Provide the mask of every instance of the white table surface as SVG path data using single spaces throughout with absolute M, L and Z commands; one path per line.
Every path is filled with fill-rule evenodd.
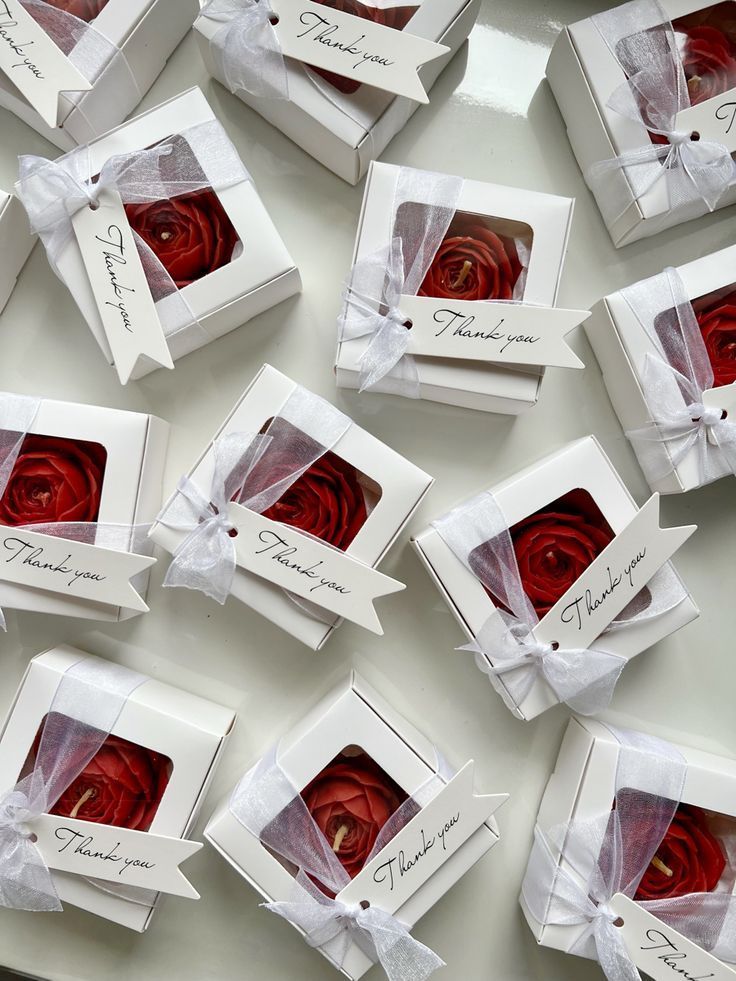
M 123 390 L 103 360 L 67 292 L 50 271 L 42 249 L 37 247 L 0 322 L 0 389 L 155 412 L 173 424 L 165 485 L 171 488 L 265 360 L 326 397 L 438 479 L 421 509 L 381 568 L 408 584 L 408 590 L 382 603 L 383 638 L 345 624 L 320 655 L 312 653 L 233 600 L 221 608 L 200 594 L 160 588 L 165 561 L 154 572 L 150 614 L 112 627 L 10 612 L 7 636 L 0 638 L 0 710 L 5 711 L 31 655 L 66 641 L 237 708 L 241 717 L 196 829 L 199 834 L 216 802 L 255 758 L 354 664 L 458 764 L 475 757 L 480 790 L 512 794 L 499 816 L 502 840 L 421 922 L 415 932 L 448 962 L 442 981 L 582 980 L 602 977 L 597 965 L 536 946 L 516 904 L 538 803 L 558 750 L 568 712 L 561 706 L 531 723 L 516 722 L 470 660 L 452 651 L 462 640 L 459 629 L 407 544 L 410 533 L 464 498 L 572 439 L 595 432 L 641 503 L 649 495 L 609 403 L 594 358 L 580 331 L 573 346 L 589 366 L 585 372 L 549 371 L 538 406 L 516 420 L 421 402 L 335 392 L 332 370 L 340 286 L 351 254 L 362 190 L 345 185 L 205 75 L 194 41 L 189 35 L 142 104 L 146 108 L 200 83 L 234 141 L 303 274 L 305 292 L 183 361 Z M 571 154 L 560 115 L 543 75 L 548 52 L 561 26 L 608 6 L 603 0 L 486 0 L 472 37 L 435 86 L 430 107 L 421 108 L 385 154 L 384 160 L 579 197 L 560 303 L 585 308 L 608 291 L 733 243 L 733 208 L 616 252 L 612 246 Z M 282 921 L 258 908 L 258 895 L 207 846 L 187 866 L 202 896 L 200 903 L 168 899 L 147 935 L 138 935 L 70 907 L 61 915 L 0 911 L 0 963 L 17 971 L 52 979 L 170 981 L 328 979 L 339 976 Z M 699 621 L 632 662 L 620 682 L 612 707 L 620 721 L 656 726 L 666 735 L 736 753 L 733 699 L 736 513 L 733 480 L 663 503 L 668 523 L 700 523 L 699 531 L 678 554 L 676 565 L 704 611 Z M 13 183 L 17 153 L 51 153 L 45 141 L 4 111 L 0 116 L 0 187 Z

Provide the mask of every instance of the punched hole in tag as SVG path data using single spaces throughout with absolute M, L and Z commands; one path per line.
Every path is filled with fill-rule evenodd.
M 276 26 L 280 22 L 280 18 L 279 15 L 274 13 L 269 18 L 269 22 L 272 26 Z
M 403 326 L 408 330 L 410 330 L 414 327 L 412 319 L 408 319 L 404 321 Z
M 229 529 L 228 533 L 229 537 L 234 538 L 238 536 L 239 532 L 237 528 L 233 527 Z
M 625 924 L 625 919 L 619 916 L 618 918 L 613 921 L 613 925 L 618 928 L 622 928 Z
M 694 130 L 690 135 L 690 140 L 694 142 L 696 142 L 700 140 L 701 139 L 701 135 L 698 130 Z

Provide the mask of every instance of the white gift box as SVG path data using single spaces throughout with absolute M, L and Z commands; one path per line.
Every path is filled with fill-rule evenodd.
M 253 317 L 299 291 L 301 287 L 299 274 L 251 181 L 244 181 L 217 191 L 217 197 L 238 235 L 242 248 L 237 247 L 231 261 L 181 289 L 176 296 L 166 296 L 155 305 L 165 324 L 167 309 L 171 326 L 167 327 L 166 340 L 173 361 L 238 327 Z M 88 154 L 93 173 L 98 173 L 110 157 L 143 150 L 172 135 L 217 120 L 200 89 L 194 88 L 142 114 L 76 152 Z M 65 246 L 58 260 L 59 271 L 109 364 L 114 362 L 77 240 L 73 237 Z M 181 323 L 181 312 L 175 305 L 181 296 L 197 323 Z M 157 367 L 142 358 L 132 376 L 139 379 Z
M 331 451 L 358 470 L 360 484 L 374 502 L 363 525 L 344 553 L 373 569 L 378 565 L 432 484 L 432 478 L 353 422 Z M 296 383 L 269 365 L 264 365 L 190 471 L 189 477 L 205 496 L 209 497 L 214 465 L 213 441 L 231 433 L 258 433 L 280 410 L 297 387 Z M 314 650 L 320 649 L 341 622 L 338 617 L 327 623 L 310 615 L 279 587 L 240 568 L 236 568 L 231 594 Z M 172 554 L 185 537 L 185 533 L 168 527 L 158 520 L 151 529 L 151 537 Z M 173 494 L 162 510 L 167 510 L 173 499 Z
M 172 765 L 170 776 L 149 830 L 153 834 L 185 839 L 190 835 L 226 741 L 236 719 L 232 710 L 156 680 L 148 679 L 130 694 L 112 730 L 112 734 L 168 757 Z M 92 657 L 77 649 L 64 645 L 34 657 L 26 670 L 0 735 L 0 786 L 8 790 L 15 786 L 42 722 L 50 708 L 56 691 L 65 671 L 77 662 Z M 51 876 L 61 900 L 139 932 L 148 928 L 160 896 L 153 896 L 149 905 L 123 898 L 81 876 L 54 870 Z
M 609 397 L 624 430 L 629 431 L 644 427 L 652 418 L 641 386 L 647 355 L 661 358 L 661 353 L 627 302 L 621 291 L 605 296 L 593 309 L 591 317 L 585 324 L 586 332 L 598 360 Z M 720 291 L 729 292 L 727 288 L 736 289 L 734 281 L 734 262 L 736 258 L 736 247 L 730 247 L 711 255 L 705 256 L 676 269 L 689 299 L 694 301 L 714 293 L 714 300 Z M 697 452 L 694 448 L 675 464 L 671 473 L 659 479 L 647 475 L 651 488 L 664 494 L 685 492 L 702 485 L 703 481 L 698 463 Z M 725 409 L 731 417 L 736 416 L 736 383 L 714 388 L 704 393 L 705 404 L 713 408 Z M 713 479 L 732 473 L 724 459 L 713 462 Z M 640 453 L 640 444 L 632 440 L 632 447 L 636 453 Z
M 287 58 L 289 100 L 254 97 L 242 89 L 235 94 L 312 156 L 347 182 L 357 184 L 365 174 L 371 161 L 380 155 L 394 136 L 398 134 L 419 106 L 418 102 L 364 85 L 354 94 L 344 94 L 307 70 L 301 62 Z M 404 31 L 450 47 L 450 52 L 422 66 L 418 74 L 428 92 L 445 66 L 469 35 L 480 9 L 480 0 L 410 0 L 409 5 L 419 7 Z M 224 85 L 211 51 L 210 42 L 223 24 L 201 15 L 193 27 L 207 71 Z
M 31 106 L 4 74 L 0 73 L 0 107 L 9 110 L 59 148 L 66 151 L 87 143 L 121 122 L 134 110 L 163 69 L 168 58 L 188 31 L 197 15 L 199 7 L 197 0 L 109 0 L 90 26 L 120 51 L 95 82 L 91 90 L 85 93 L 66 93 L 60 97 L 59 126 L 51 128 Z
M 588 492 L 615 534 L 619 534 L 640 510 L 596 438 L 590 436 L 569 444 L 493 487 L 492 491 L 510 527 L 573 490 L 581 489 Z M 500 615 L 482 583 L 458 558 L 433 526 L 413 538 L 413 546 L 468 638 L 472 641 L 491 617 L 500 622 Z M 595 648 L 629 660 L 696 618 L 700 611 L 683 585 L 683 598 L 676 606 L 657 616 L 604 634 L 595 641 Z M 559 702 L 540 672 L 528 694 L 518 705 L 501 675 L 489 676 L 490 680 L 516 718 L 530 720 Z M 674 569 L 668 564 L 669 572 L 676 577 Z
M 546 75 L 566 124 L 569 140 L 583 174 L 592 164 L 651 145 L 649 133 L 641 122 L 628 117 L 612 108 L 609 101 L 618 88 L 626 82 L 626 75 L 590 17 L 565 27 L 555 43 L 546 70 Z M 706 205 L 699 199 L 681 210 L 670 210 L 666 179 L 657 179 L 657 168 L 662 169 L 660 163 L 656 161 L 648 165 L 652 170 L 652 186 L 637 199 L 632 191 L 626 208 L 620 216 L 611 218 L 608 229 L 615 246 L 619 247 L 708 212 Z M 660 0 L 662 10 L 671 21 L 714 5 L 710 0 Z M 736 203 L 736 184 L 732 183 L 716 204 L 719 209 Z
M 329 763 L 347 747 L 358 746 L 411 797 L 436 773 L 437 755 L 433 744 L 401 716 L 354 671 L 349 681 L 320 701 L 297 726 L 281 739 L 278 748 L 278 763 L 295 788 L 302 789 Z M 229 794 L 216 809 L 205 830 L 205 837 L 242 876 L 269 902 L 287 901 L 293 896 L 294 880 L 290 872 L 229 810 Z M 499 828 L 492 814 L 464 842 L 393 914 L 410 929 L 499 839 Z M 374 964 L 355 943 L 351 942 L 341 969 L 342 975 L 356 981 Z M 495 808 L 503 803 L 507 795 L 499 795 L 491 801 Z
M 27 217 L 21 203 L 12 195 L 0 190 L 0 313 L 8 300 L 21 270 L 34 244 L 34 240 L 29 233 Z
M 509 236 L 532 237 L 523 300 L 527 303 L 553 307 L 557 297 L 574 207 L 573 199 L 465 179 L 456 207 L 456 212 L 497 219 Z M 534 405 L 538 399 L 545 369 L 530 366 L 519 367 L 465 360 L 448 360 L 415 356 L 421 398 L 485 411 L 516 414 Z M 394 232 L 394 200 L 401 167 L 382 163 L 372 163 L 368 174 L 353 258 L 353 264 L 390 245 Z M 360 361 L 371 340 L 368 336 L 338 341 L 336 373 L 338 387 L 359 389 Z M 370 387 L 371 392 L 395 392 L 395 383 L 388 376 Z
M 97 524 L 131 526 L 151 523 L 158 511 L 162 494 L 162 480 L 169 428 L 167 423 L 153 415 L 109 408 L 43 399 L 27 433 L 100 444 L 106 453 Z M 0 609 L 13 609 L 114 622 L 137 615 L 133 610 L 24 585 L 0 582 Z M 136 581 L 138 592 L 145 597 L 149 574 L 144 571 Z M 129 552 L 134 550 L 133 534 L 131 530 Z
M 582 885 L 590 879 L 593 856 L 583 857 L 580 848 L 574 857 L 548 835 L 549 830 L 572 821 L 579 822 L 594 821 L 610 811 L 616 790 L 616 771 L 621 745 L 605 725 L 590 719 L 573 718 L 569 722 L 554 771 L 547 784 L 539 809 L 537 825 L 547 841 L 558 867 Z M 676 744 L 687 766 L 681 802 L 733 817 L 736 789 L 736 760 Z M 538 944 L 568 952 L 580 938 L 587 924 L 554 925 L 541 923 L 533 916 L 523 896 L 520 903 Z

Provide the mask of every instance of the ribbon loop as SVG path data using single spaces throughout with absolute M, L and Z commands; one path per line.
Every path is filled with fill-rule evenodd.
M 210 39 L 210 48 L 220 73 L 233 95 L 242 90 L 260 98 L 288 100 L 289 93 L 287 68 L 273 24 L 274 12 L 269 0 L 209 0 L 204 4 L 200 15 L 222 25 Z

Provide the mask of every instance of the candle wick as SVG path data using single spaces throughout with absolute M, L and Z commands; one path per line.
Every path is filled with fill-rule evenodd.
M 663 873 L 666 877 L 671 878 L 674 874 L 673 870 L 668 867 L 656 854 L 650 863 L 659 871 Z
M 469 274 L 472 268 L 473 264 L 471 260 L 465 260 L 462 268 L 457 278 L 452 284 L 452 288 L 455 289 L 459 288 L 463 285 Z
M 339 850 L 345 837 L 350 830 L 347 824 L 342 824 L 339 828 L 333 842 L 332 847 L 333 852 L 337 853 Z
M 73 819 L 77 817 L 79 811 L 86 802 L 96 794 L 94 788 L 89 788 L 80 798 L 70 813 L 69 817 Z

